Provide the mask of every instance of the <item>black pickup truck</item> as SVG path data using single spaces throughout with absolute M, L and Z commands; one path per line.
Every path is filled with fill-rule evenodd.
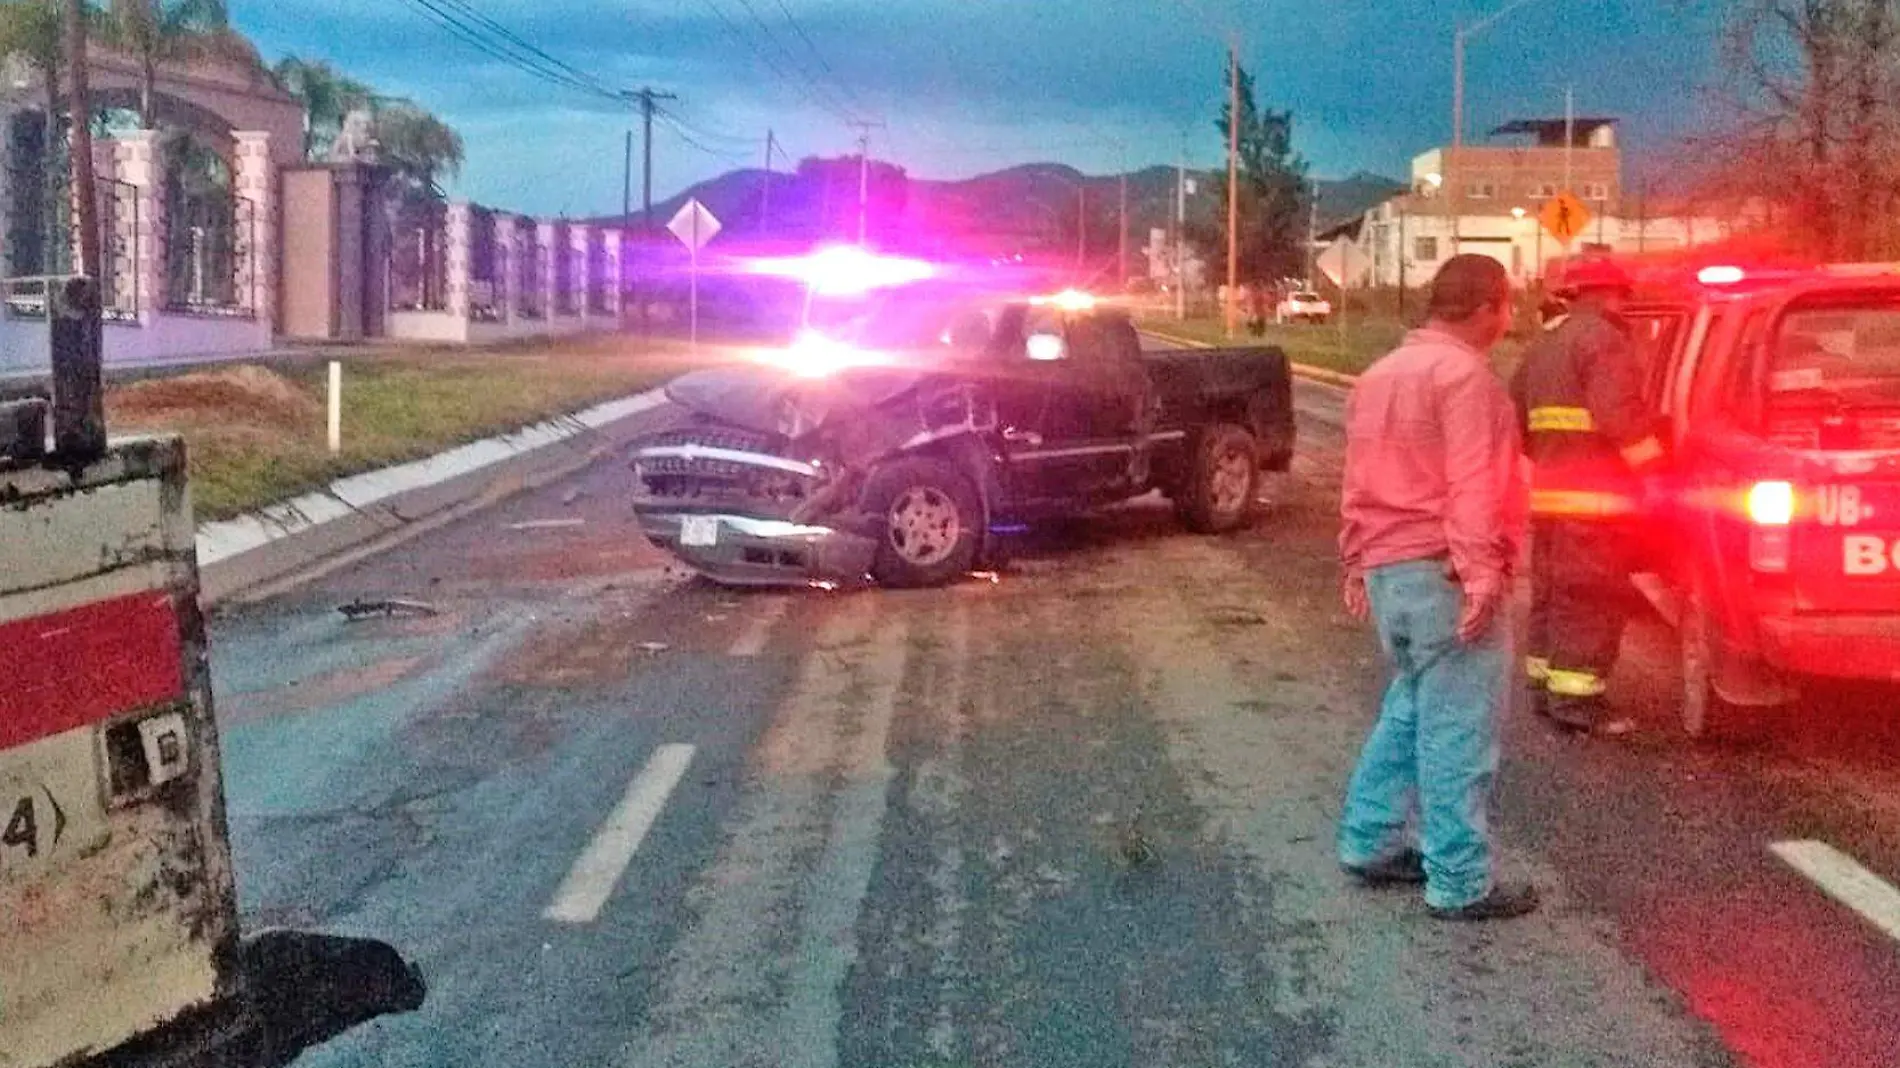
M 1160 490 L 1193 530 L 1217 534 L 1239 528 L 1251 517 L 1260 472 L 1287 470 L 1295 441 L 1289 365 L 1274 348 L 1146 352 L 1124 312 L 1086 302 L 1016 300 L 905 316 L 896 327 L 858 324 L 856 336 L 806 334 L 773 358 L 689 374 L 672 382 L 654 428 L 630 444 L 638 484 L 635 510 L 646 536 L 718 582 L 747 585 L 874 582 L 909 587 L 942 584 L 995 558 L 999 535 L 1039 518 L 1079 512 Z

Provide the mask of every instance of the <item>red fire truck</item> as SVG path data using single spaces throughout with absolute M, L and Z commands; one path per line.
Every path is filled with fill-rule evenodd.
M 1678 626 L 1682 648 L 1684 726 L 1693 735 L 1712 728 L 1732 706 L 1778 704 L 1794 698 L 1804 678 L 1817 676 L 1900 681 L 1900 270 L 1891 265 L 1756 268 L 1706 263 L 1660 281 L 1653 273 L 1628 311 L 1648 366 L 1648 394 L 1671 448 L 1669 492 L 1651 519 L 1651 543 L 1666 546 L 1639 584 Z

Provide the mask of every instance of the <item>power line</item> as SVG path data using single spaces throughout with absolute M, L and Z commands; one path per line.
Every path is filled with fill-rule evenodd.
M 701 0 L 702 4 L 722 22 L 730 34 L 751 49 L 784 84 L 797 91 L 810 102 L 848 123 L 853 117 L 848 110 L 839 108 L 834 104 L 823 99 L 806 87 L 798 84 L 773 55 L 758 44 L 725 9 L 711 0 Z M 754 10 L 753 17 L 758 18 Z
M 736 146 L 741 145 L 750 146 L 756 143 L 757 138 L 727 133 L 688 118 L 677 110 L 662 108 L 660 112 L 676 124 L 702 140 L 724 142 Z
M 823 93 L 825 97 L 849 118 L 853 116 L 853 109 L 849 107 L 842 94 L 834 94 L 830 87 L 821 84 L 819 79 L 813 76 L 810 70 L 797 59 L 761 15 L 751 0 L 737 0 L 765 37 L 793 67 L 802 78 L 816 91 Z
M 443 6 L 456 0 L 406 0 L 411 6 L 464 42 L 490 57 L 548 83 L 591 95 L 619 99 L 598 82 L 571 74 L 521 51 L 519 47 L 496 43 L 496 37 L 479 26 L 471 24 L 453 8 Z
M 805 45 L 822 70 L 837 84 L 840 89 L 845 89 L 843 81 L 829 63 L 800 23 L 793 15 L 783 0 L 773 0 L 786 21 Z
M 557 58 L 515 34 L 505 26 L 476 9 L 466 0 L 437 0 L 460 10 L 516 48 L 533 58 L 578 82 L 592 87 L 597 94 L 610 97 L 615 96 L 614 91 L 596 77 Z

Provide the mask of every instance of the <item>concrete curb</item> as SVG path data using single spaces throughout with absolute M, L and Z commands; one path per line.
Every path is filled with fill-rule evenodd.
M 1357 384 L 1357 376 L 1311 365 L 1294 362 L 1289 365 L 1295 375 L 1330 386 L 1348 390 Z M 1162 331 L 1144 328 L 1138 332 L 1162 341 L 1192 349 L 1210 349 L 1220 347 L 1210 343 L 1168 334 Z
M 341 479 L 324 488 L 234 519 L 199 524 L 196 534 L 202 601 L 207 607 L 246 595 L 300 573 L 315 570 L 337 556 L 383 547 L 585 466 L 621 442 L 621 423 L 664 402 L 662 390 L 651 390 L 532 425 L 516 432 L 470 443 L 423 459 Z

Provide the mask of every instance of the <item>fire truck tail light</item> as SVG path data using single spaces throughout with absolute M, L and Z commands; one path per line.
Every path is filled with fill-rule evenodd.
M 1789 570 L 1791 551 L 1790 527 L 1795 513 L 1795 492 L 1792 484 L 1784 481 L 1763 481 L 1751 486 L 1747 496 L 1747 512 L 1752 525 L 1749 534 L 1749 561 L 1751 569 L 1759 573 L 1784 574 Z
M 1703 267 L 1697 274 L 1697 281 L 1704 285 L 1717 286 L 1738 284 L 1745 280 L 1746 274 L 1742 267 L 1726 265 Z
M 1765 481 L 1754 484 L 1747 494 L 1747 507 L 1749 519 L 1758 527 L 1786 527 L 1792 523 L 1795 509 L 1795 497 L 1793 484 L 1783 481 Z

